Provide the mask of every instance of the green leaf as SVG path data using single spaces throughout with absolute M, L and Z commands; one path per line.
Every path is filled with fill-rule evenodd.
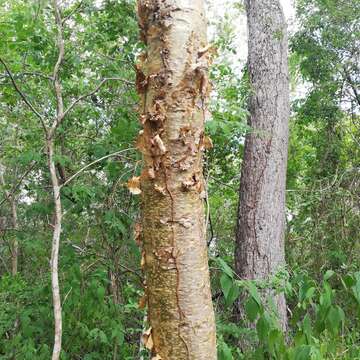
M 250 297 L 245 304 L 245 311 L 249 321 L 254 322 L 256 319 L 259 313 L 260 309 L 259 304 L 255 301 L 253 297 Z
M 316 289 L 314 288 L 316 287 L 311 287 L 306 291 L 305 298 L 306 299 L 310 299 L 312 298 L 314 294 Z
M 264 356 L 265 352 L 263 348 L 264 347 L 258 347 L 255 352 L 254 357 L 257 360 L 264 360 Z
M 355 283 L 351 288 L 353 294 L 358 303 L 360 304 L 360 272 L 356 272 L 354 277 Z
M 326 281 L 330 279 L 335 273 L 333 270 L 327 270 L 324 276 L 324 280 Z
M 294 360 L 310 360 L 311 349 L 312 347 L 308 345 L 302 345 L 294 351 Z
M 331 333 L 336 334 L 339 332 L 341 323 L 345 320 L 345 316 L 343 311 L 340 307 L 336 306 L 337 307 L 331 306 L 328 312 L 326 320 L 326 324 L 328 329 Z
M 259 319 L 256 325 L 256 328 L 260 341 L 265 342 L 270 330 L 270 323 L 268 318 L 265 313 Z
M 228 296 L 226 299 L 226 304 L 227 306 L 231 306 L 238 297 L 240 293 L 240 289 L 238 285 L 235 283 L 233 283 L 228 294 Z
M 248 282 L 247 283 L 247 287 L 249 292 L 252 297 L 257 303 L 259 306 L 260 308 L 262 304 L 261 302 L 261 299 L 257 289 L 254 283 L 250 281 Z
M 312 332 L 311 321 L 309 314 L 306 314 L 303 320 L 302 328 L 305 335 L 307 339 L 307 341 L 310 341 Z
M 231 278 L 233 278 L 233 271 L 222 258 L 217 258 L 217 261 L 223 272 Z
M 100 329 L 98 336 L 99 334 L 99 338 L 102 343 L 107 344 L 108 342 L 108 340 L 106 334 L 102 331 Z
M 97 295 L 99 300 L 102 300 L 104 298 L 105 294 L 105 288 L 100 286 L 100 287 L 97 288 Z
M 284 344 L 282 332 L 278 329 L 272 329 L 269 333 L 269 337 L 268 341 L 270 350 L 274 353 L 276 350 L 280 348 L 281 350 L 284 346 Z
M 222 291 L 225 297 L 225 299 L 227 299 L 231 288 L 233 283 L 232 278 L 227 275 L 228 274 L 223 274 L 220 279 L 220 283 L 221 285 Z
M 124 342 L 124 331 L 122 327 L 120 326 L 115 326 L 112 331 L 111 338 L 113 339 L 117 339 L 119 345 L 122 345 Z
M 228 345 L 224 342 L 222 342 L 220 346 L 219 356 L 219 360 L 233 360 L 233 358 L 231 350 Z
M 345 288 L 346 289 L 350 288 L 356 284 L 356 279 L 352 276 L 349 274 L 346 275 L 342 278 L 343 284 Z

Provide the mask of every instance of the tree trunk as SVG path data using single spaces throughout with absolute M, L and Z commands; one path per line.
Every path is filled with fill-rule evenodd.
M 14 232 L 15 232 L 11 247 L 12 258 L 11 260 L 12 266 L 11 265 L 12 272 L 13 277 L 17 274 L 18 270 L 18 242 L 17 238 L 18 234 L 17 235 L 18 226 L 17 209 L 16 204 L 15 195 L 12 195 L 10 199 L 11 204 L 12 218 L 12 224 Z
M 236 237 L 235 262 L 236 271 L 242 279 L 266 279 L 284 265 L 285 195 L 288 136 L 289 106 L 289 88 L 287 54 L 287 33 L 285 20 L 280 3 L 276 0 L 246 0 L 246 7 L 248 22 L 248 67 L 251 87 L 249 124 L 253 130 L 246 137 L 244 155 L 241 174 L 240 196 Z M 281 323 L 285 330 L 287 321 L 285 297 L 281 295 L 274 298 L 278 311 Z
M 137 144 L 143 155 L 144 167 L 141 175 L 142 205 L 142 218 L 143 264 L 146 280 L 145 291 L 147 299 L 148 317 L 151 329 L 148 333 L 146 346 L 151 349 L 153 356 L 158 355 L 164 360 L 181 359 L 207 360 L 216 359 L 216 344 L 214 314 L 211 298 L 205 230 L 204 208 L 203 204 L 205 195 L 202 167 L 202 154 L 204 147 L 204 124 L 205 102 L 208 92 L 207 69 L 208 61 L 204 5 L 202 0 L 187 1 L 183 0 L 138 0 L 138 12 L 142 38 L 147 46 L 146 52 L 142 57 L 142 67 L 138 66 L 137 87 L 142 97 L 140 121 L 143 125 Z
M 18 225 L 17 208 L 15 194 L 5 190 L 5 195 L 11 208 L 12 220 L 12 227 L 14 234 L 11 244 L 11 273 L 14 277 L 18 271 L 18 251 L 19 253 L 17 235 L 16 231 L 18 230 Z M 6 186 L 4 175 L 5 169 L 0 163 L 0 185 L 4 187 Z
M 55 328 L 54 339 L 54 343 L 52 356 L 52 360 L 59 360 L 60 358 L 62 335 L 62 314 L 60 293 L 58 269 L 59 255 L 60 240 L 62 220 L 62 207 L 61 202 L 59 181 L 56 173 L 56 169 L 54 157 L 54 139 L 47 139 L 48 164 L 53 192 L 54 208 L 54 218 L 51 257 L 51 278 L 53 301 L 53 307 Z

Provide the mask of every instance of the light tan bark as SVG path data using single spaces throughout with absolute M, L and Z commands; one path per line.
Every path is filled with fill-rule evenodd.
M 51 260 L 51 279 L 52 287 L 53 305 L 55 329 L 54 338 L 54 342 L 52 360 L 59 360 L 61 350 L 62 328 L 62 324 L 61 303 L 59 283 L 58 268 L 59 252 L 62 217 L 62 212 L 59 181 L 57 176 L 54 158 L 54 143 L 52 138 L 47 141 L 48 163 L 53 191 L 53 197 L 55 208 L 52 243 Z
M 143 125 L 137 144 L 143 155 L 144 165 L 141 177 L 142 201 L 142 234 L 143 264 L 146 280 L 145 286 L 151 335 L 154 344 L 151 348 L 153 356 L 158 355 L 164 360 L 209 360 L 216 359 L 216 343 L 214 313 L 211 298 L 205 230 L 204 209 L 203 205 L 205 194 L 202 170 L 202 154 L 204 147 L 204 123 L 205 103 L 208 91 L 207 71 L 208 61 L 204 5 L 202 0 L 171 0 L 159 1 L 138 0 L 138 12 L 142 38 L 147 45 L 146 52 L 142 57 L 142 65 L 138 68 L 137 86 L 142 98 L 140 121 Z
M 58 58 L 53 70 L 53 82 L 57 106 L 55 118 L 50 129 L 46 131 L 46 138 L 48 160 L 48 164 L 53 192 L 54 208 L 54 225 L 52 242 L 51 261 L 51 269 L 52 291 L 55 329 L 54 330 L 54 343 L 53 347 L 52 360 L 59 360 L 61 351 L 62 339 L 62 313 L 59 280 L 58 269 L 60 241 L 62 222 L 62 208 L 59 179 L 56 172 L 56 168 L 54 156 L 55 144 L 55 134 L 57 128 L 64 118 L 64 109 L 61 83 L 59 77 L 59 70 L 64 58 L 65 49 L 64 44 L 62 22 L 59 5 L 57 0 L 53 0 L 54 13 L 57 30 L 57 36 Z

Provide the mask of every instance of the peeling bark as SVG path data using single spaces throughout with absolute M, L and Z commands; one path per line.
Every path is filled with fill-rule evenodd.
M 206 51 L 206 23 L 203 0 L 186 1 L 182 0 L 138 0 L 138 13 L 141 36 L 147 47 L 146 52 L 141 56 L 142 62 L 137 68 L 137 88 L 141 98 L 140 121 L 143 126 L 137 142 L 138 149 L 142 152 L 144 165 L 140 180 L 142 196 L 142 232 L 141 236 L 143 256 L 142 264 L 146 279 L 145 289 L 151 333 L 146 335 L 147 345 L 153 356 L 163 360 L 182 359 L 210 360 L 216 358 L 216 343 L 214 314 L 211 298 L 205 230 L 204 207 L 204 180 L 202 174 L 202 155 L 204 148 L 204 121 L 205 103 L 209 88 L 207 80 L 208 55 Z
M 279 1 L 267 0 L 246 0 L 246 6 L 249 38 L 248 43 L 248 65 L 252 94 L 250 100 L 250 113 L 249 124 L 253 130 L 246 136 L 244 156 L 241 174 L 240 199 L 238 211 L 238 219 L 236 235 L 235 265 L 237 273 L 244 279 L 266 279 L 277 271 L 284 263 L 285 197 L 289 110 L 289 88 L 287 54 L 287 33 L 285 20 Z M 282 295 L 274 297 L 282 326 L 286 329 L 286 308 L 285 299 Z

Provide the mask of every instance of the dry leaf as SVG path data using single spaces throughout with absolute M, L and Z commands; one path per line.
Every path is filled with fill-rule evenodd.
M 213 148 L 213 144 L 212 140 L 209 136 L 205 136 L 204 139 L 204 145 L 205 149 L 208 149 L 206 150 Z
M 149 167 L 148 170 L 148 174 L 151 179 L 155 179 L 155 172 L 153 167 Z
M 133 177 L 127 181 L 127 186 L 129 190 L 132 194 L 137 195 L 141 193 L 140 184 L 140 177 Z
M 141 114 L 143 115 L 140 115 L 139 119 L 141 124 L 144 125 L 147 119 L 147 116 L 145 114 Z
M 146 297 L 144 294 L 139 300 L 138 304 L 138 308 L 141 309 L 145 308 L 146 304 Z
M 198 53 L 198 57 L 200 57 L 204 55 L 212 46 L 213 45 L 209 44 L 207 46 L 201 49 L 199 49 Z
M 166 196 L 167 192 L 166 194 L 166 189 L 163 187 L 157 184 L 155 184 L 154 187 L 155 191 L 159 192 L 160 193 L 165 196 Z
M 154 345 L 152 337 L 152 328 L 150 327 L 149 329 L 144 332 L 143 331 L 142 337 L 141 339 L 143 344 L 148 350 L 152 350 L 152 349 Z
M 185 190 L 188 190 L 196 184 L 196 183 L 197 182 L 192 179 L 184 181 L 183 180 L 182 185 Z
M 141 236 L 142 228 L 141 223 L 137 222 L 134 227 L 134 237 L 135 241 L 139 247 L 140 246 L 141 246 L 142 241 L 141 240 Z
M 135 65 L 136 75 L 136 84 L 137 92 L 140 94 L 145 92 L 147 87 L 148 83 L 147 79 L 143 71 L 142 71 L 140 63 Z
M 181 127 L 179 133 L 179 137 L 182 141 L 184 145 L 185 145 L 191 142 L 193 138 L 192 128 L 188 125 L 187 126 Z
M 151 351 L 154 345 L 152 337 L 152 334 L 150 334 L 147 340 L 146 344 L 144 344 L 147 349 Z
M 151 360 L 161 360 L 162 359 L 160 355 L 157 354 L 157 355 L 151 358 Z
M 141 267 L 142 269 L 144 267 L 146 262 L 145 257 L 145 251 L 142 252 L 141 261 L 141 265 L 140 263 Z
M 156 144 L 156 145 L 160 151 L 161 154 L 165 154 L 167 150 L 162 140 L 159 135 L 157 135 L 152 139 L 154 144 Z
M 205 190 L 202 190 L 199 195 L 200 199 L 206 199 L 207 198 L 207 194 Z

